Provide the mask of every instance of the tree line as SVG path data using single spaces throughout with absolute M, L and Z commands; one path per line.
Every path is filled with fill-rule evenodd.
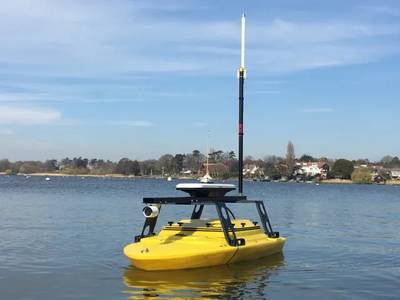
M 81 157 L 65 158 L 60 160 L 52 159 L 44 161 L 19 161 L 11 162 L 7 159 L 0 160 L 0 172 L 8 174 L 57 173 L 76 175 L 85 174 L 99 175 L 114 174 L 141 176 L 178 176 L 187 170 L 191 174 L 197 175 L 202 166 L 206 161 L 206 155 L 194 149 L 191 153 L 165 154 L 157 159 L 139 160 L 123 158 L 116 162 L 97 158 L 90 159 Z M 365 166 L 378 165 L 383 169 L 400 168 L 400 159 L 396 156 L 385 156 L 378 162 L 372 162 L 367 159 L 359 159 L 355 160 L 339 159 L 335 160 L 324 157 L 316 158 L 305 153 L 296 159 L 293 143 L 288 142 L 286 156 L 282 157 L 273 155 L 266 156 L 262 159 L 258 159 L 248 156 L 244 159 L 244 166 L 256 166 L 258 171 L 254 176 L 260 176 L 274 180 L 285 178 L 289 180 L 299 178 L 299 162 L 306 163 L 320 162 L 326 166 L 326 178 L 334 178 L 351 179 L 353 174 L 356 178 L 367 178 Z M 223 165 L 222 172 L 217 176 L 223 178 L 236 177 L 238 173 L 238 165 L 236 155 L 234 151 L 211 150 L 208 154 L 209 165 Z M 301 178 L 305 181 L 313 178 Z M 355 168 L 360 169 L 354 174 Z M 385 176 L 384 170 L 381 176 Z M 358 166 L 362 166 L 361 170 Z
M 82 157 L 66 158 L 60 160 L 52 159 L 44 161 L 20 161 L 12 162 L 7 159 L 0 159 L 0 172 L 10 174 L 52 173 L 75 174 L 91 174 L 96 175 L 115 174 L 141 176 L 179 175 L 184 170 L 190 170 L 194 173 L 197 173 L 201 166 L 206 160 L 206 156 L 198 150 L 194 150 L 190 153 L 182 154 L 165 154 L 157 159 L 142 160 L 142 161 L 126 158 L 121 158 L 118 162 L 96 158 L 91 159 Z M 208 154 L 210 163 L 223 163 L 230 166 L 234 165 L 233 161 L 236 160 L 234 151 L 226 152 L 219 150 L 217 151 L 212 151 Z M 234 166 L 228 170 L 234 171 Z

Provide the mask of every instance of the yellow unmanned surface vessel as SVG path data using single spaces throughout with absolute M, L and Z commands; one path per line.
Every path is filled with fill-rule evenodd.
M 146 220 L 141 234 L 135 237 L 136 242 L 128 245 L 124 248 L 124 252 L 135 267 L 146 270 L 164 270 L 187 269 L 213 266 L 257 259 L 281 252 L 285 242 L 285 238 L 279 237 L 279 233 L 273 231 L 263 202 L 258 200 L 247 200 L 246 196 L 225 196 L 225 193 L 234 189 L 234 185 L 228 184 L 208 184 L 191 183 L 187 184 L 178 184 L 176 188 L 191 194 L 187 197 L 143 198 L 143 202 L 148 205 L 143 210 Z M 190 219 L 179 221 L 175 223 L 171 222 L 166 226 L 164 226 L 159 234 L 155 236 L 154 231 L 161 205 L 195 205 Z M 259 222 L 236 218 L 228 207 L 228 203 L 247 204 L 255 204 L 261 221 Z M 219 219 L 200 219 L 205 205 L 210 205 L 216 208 Z
M 259 200 L 248 200 L 243 194 L 243 173 L 239 171 L 239 196 L 226 196 L 225 194 L 235 189 L 235 185 L 227 184 L 214 184 L 206 183 L 178 184 L 177 189 L 189 193 L 189 197 L 144 198 L 143 201 L 147 206 L 142 210 L 146 218 L 141 234 L 135 237 L 135 242 L 126 246 L 123 251 L 135 267 L 145 270 L 167 270 L 188 269 L 213 266 L 257 259 L 281 252 L 285 242 L 285 238 L 280 237 L 278 232 L 273 231 L 263 202 Z M 157 236 L 154 232 L 161 205 L 190 205 L 194 206 L 192 214 L 190 219 L 173 222 L 163 228 Z M 243 105 L 244 101 L 243 89 L 246 72 L 244 65 L 244 36 L 245 18 L 243 14 L 242 18 L 241 47 L 241 63 L 238 71 L 239 87 L 239 122 L 238 131 L 239 141 L 238 170 L 243 170 Z M 236 218 L 228 207 L 231 203 L 252 204 L 256 206 L 259 217 L 258 222 Z M 207 205 L 215 206 L 218 219 L 201 219 L 203 208 Z

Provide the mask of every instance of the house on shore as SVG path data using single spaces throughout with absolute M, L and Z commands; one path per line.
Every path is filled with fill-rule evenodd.
M 390 174 L 392 179 L 400 180 L 400 168 L 395 168 L 397 169 L 390 169 Z
M 246 164 L 243 169 L 243 176 L 251 178 L 255 178 L 264 177 L 264 173 L 263 168 L 260 167 L 255 164 Z
M 187 169 L 183 169 L 180 173 L 181 175 L 186 176 L 191 176 L 193 172 L 191 171 L 193 170 Z
M 296 176 L 313 177 L 318 177 L 321 179 L 326 179 L 329 171 L 329 166 L 325 161 L 313 162 L 303 162 L 299 161 L 301 162 L 296 162 Z
M 371 175 L 372 181 L 379 183 L 380 182 L 385 181 L 390 178 L 395 179 L 400 179 L 400 169 L 388 169 L 380 165 L 376 164 L 372 164 L 369 168 Z

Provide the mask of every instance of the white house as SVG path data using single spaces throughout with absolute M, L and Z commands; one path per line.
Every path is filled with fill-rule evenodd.
M 400 169 L 391 169 L 390 171 L 391 173 L 391 177 L 394 179 L 400 179 Z
M 301 174 L 308 176 L 315 176 L 319 174 L 320 174 L 320 168 L 318 167 L 318 163 L 315 163 L 311 162 L 309 163 L 301 163 Z
M 313 177 L 319 175 L 323 178 L 326 178 L 329 167 L 325 162 L 297 162 L 296 165 L 298 169 L 297 174 L 302 175 L 309 177 Z
M 192 175 L 192 171 L 189 169 L 187 170 L 183 170 L 182 169 L 181 174 L 186 175 Z
M 260 176 L 264 175 L 263 169 L 258 166 L 254 164 L 246 164 L 243 169 L 243 175 L 246 176 L 252 177 L 256 176 Z

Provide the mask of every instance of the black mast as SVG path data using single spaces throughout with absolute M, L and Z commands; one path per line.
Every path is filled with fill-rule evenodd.
M 239 163 L 239 194 L 242 195 L 243 193 L 243 137 L 244 133 L 243 122 L 244 93 L 244 80 L 246 75 L 246 71 L 244 66 L 244 62 L 245 28 L 245 16 L 243 13 L 242 17 L 241 28 L 241 63 L 240 67 L 238 71 L 239 85 L 239 125 L 238 129 L 239 143 L 239 159 L 238 157 Z
M 244 80 L 244 69 L 240 68 L 239 71 L 239 126 L 238 130 L 239 140 L 239 194 L 243 194 L 243 137 L 244 133 L 243 122 L 243 114 L 244 98 L 243 94 Z

